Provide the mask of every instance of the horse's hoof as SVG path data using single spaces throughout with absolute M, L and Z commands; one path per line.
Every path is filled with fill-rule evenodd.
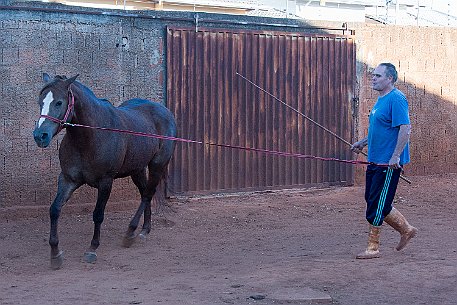
M 135 236 L 125 236 L 123 239 L 123 245 L 126 249 L 127 248 L 131 247 L 135 240 Z
M 86 253 L 85 251 L 84 257 L 84 261 L 87 263 L 95 263 L 97 259 L 97 255 L 96 252 L 87 251 Z
M 57 256 L 53 257 L 52 256 L 50 261 L 51 265 L 51 268 L 54 270 L 60 269 L 63 263 L 63 259 L 64 255 L 62 254 L 65 252 L 61 251 L 60 251 Z
M 143 230 L 138 234 L 139 237 L 142 241 L 146 240 L 147 237 L 149 233 L 149 230 Z

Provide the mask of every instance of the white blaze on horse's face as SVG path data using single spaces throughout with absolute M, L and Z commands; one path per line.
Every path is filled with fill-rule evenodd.
M 49 112 L 50 106 L 54 99 L 53 97 L 53 93 L 50 91 L 49 91 L 46 96 L 43 100 L 43 104 L 41 112 L 41 115 L 49 115 Z M 45 120 L 45 118 L 41 117 L 39 120 L 38 124 L 38 128 L 40 127 Z

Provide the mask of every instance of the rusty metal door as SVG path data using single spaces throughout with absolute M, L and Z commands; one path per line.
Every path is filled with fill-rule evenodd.
M 305 154 L 315 156 L 351 159 L 352 155 L 348 146 L 239 77 L 238 72 L 269 92 L 348 141 L 352 138 L 352 125 L 351 102 L 354 90 L 355 68 L 355 50 L 354 37 L 341 35 L 270 32 L 243 30 L 189 29 L 169 28 L 167 36 L 167 105 L 175 115 L 178 123 L 178 136 L 188 139 L 229 145 Z M 352 184 L 353 179 L 353 165 L 337 162 L 320 161 L 315 159 L 298 159 L 237 149 L 178 142 L 170 169 L 170 186 L 174 193 L 198 193 L 255 190 L 331 184 L 336 185 Z

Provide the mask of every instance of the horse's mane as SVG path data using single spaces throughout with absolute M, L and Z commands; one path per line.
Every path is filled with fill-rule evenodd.
M 95 99 L 101 102 L 107 103 L 112 105 L 110 101 L 108 99 L 102 98 L 98 98 L 92 90 L 80 82 L 76 80 L 73 84 L 75 85 L 79 85 L 81 89 L 85 91 L 86 94 L 90 95 Z M 40 94 L 46 89 L 55 84 L 56 81 L 63 81 L 68 79 L 68 77 L 64 75 L 56 75 L 52 81 L 48 83 L 41 89 Z

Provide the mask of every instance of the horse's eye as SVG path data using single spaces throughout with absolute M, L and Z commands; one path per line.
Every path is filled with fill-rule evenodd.
M 56 106 L 60 107 L 62 105 L 62 101 L 57 101 L 56 104 Z

